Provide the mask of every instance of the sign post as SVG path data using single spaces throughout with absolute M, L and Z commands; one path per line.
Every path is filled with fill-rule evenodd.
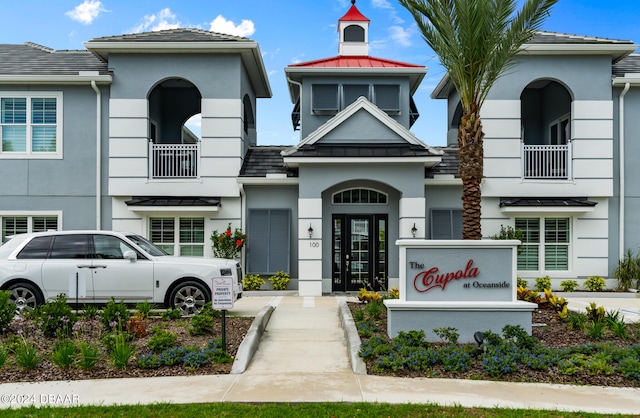
M 224 277 L 217 277 L 213 278 L 213 309 L 222 310 L 222 333 L 223 345 L 225 352 L 227 352 L 226 331 L 226 310 L 233 308 L 234 299 L 233 288 L 233 277 L 226 276 Z

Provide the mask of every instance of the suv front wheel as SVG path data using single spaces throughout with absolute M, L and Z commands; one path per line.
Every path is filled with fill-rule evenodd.
M 209 292 L 203 285 L 198 282 L 192 281 L 187 281 L 177 285 L 172 291 L 169 300 L 172 308 L 181 310 L 183 316 L 192 316 L 201 312 L 205 304 L 210 301 L 210 297 Z

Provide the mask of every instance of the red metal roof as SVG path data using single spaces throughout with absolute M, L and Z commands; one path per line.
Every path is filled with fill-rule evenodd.
M 370 19 L 369 19 L 362 15 L 355 5 L 352 5 L 350 9 L 348 11 L 339 21 L 365 21 L 370 22 Z
M 385 59 L 368 56 L 338 56 L 334 57 L 293 64 L 290 64 L 289 67 L 328 68 L 424 68 L 424 66 Z

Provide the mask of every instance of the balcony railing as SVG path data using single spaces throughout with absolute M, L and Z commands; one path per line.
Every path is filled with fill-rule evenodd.
M 571 143 L 564 145 L 522 145 L 522 179 L 572 179 L 572 171 L 571 164 L 572 160 L 571 151 Z
M 197 178 L 199 174 L 200 148 L 200 143 L 192 144 L 157 144 L 149 142 L 149 148 L 150 162 L 149 166 L 150 174 L 150 178 L 158 179 L 177 178 Z

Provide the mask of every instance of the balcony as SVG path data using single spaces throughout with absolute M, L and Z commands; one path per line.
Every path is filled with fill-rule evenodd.
M 149 177 L 153 179 L 162 179 L 195 178 L 199 178 L 200 142 L 192 144 L 157 144 L 150 142 L 149 147 L 150 164 L 149 165 Z
M 572 177 L 572 169 L 571 164 L 572 160 L 571 149 L 571 143 L 563 145 L 529 145 L 523 144 L 521 153 L 522 167 L 522 179 L 553 179 L 570 180 Z

